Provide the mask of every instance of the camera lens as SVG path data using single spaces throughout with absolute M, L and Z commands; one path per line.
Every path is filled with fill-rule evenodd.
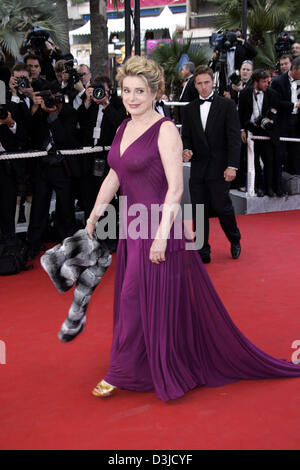
M 106 92 L 105 88 L 103 84 L 95 84 L 93 90 L 93 97 L 98 100 L 99 100 L 103 99 L 106 93 Z

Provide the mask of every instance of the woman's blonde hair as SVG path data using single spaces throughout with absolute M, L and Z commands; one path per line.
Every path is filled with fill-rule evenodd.
M 164 72 L 161 66 L 151 59 L 147 59 L 146 57 L 136 56 L 128 58 L 124 64 L 118 68 L 116 78 L 119 84 L 122 88 L 123 81 L 125 77 L 130 76 L 137 76 L 142 78 L 145 82 L 151 91 L 153 93 L 157 96 L 163 94 L 164 90 Z

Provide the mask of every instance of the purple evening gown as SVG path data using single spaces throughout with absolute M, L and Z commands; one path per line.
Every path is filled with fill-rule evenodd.
M 174 230 L 172 229 L 166 252 L 166 261 L 156 265 L 149 261 L 149 251 L 153 239 L 120 239 L 117 252 L 117 263 L 114 300 L 114 330 L 109 371 L 105 377 L 106 381 L 124 389 L 144 392 L 153 390 L 163 402 L 180 397 L 189 390 L 200 386 L 217 387 L 243 379 L 261 379 L 300 376 L 300 366 L 274 358 L 260 350 L 247 339 L 233 323 L 214 288 L 197 252 L 185 250 L 185 242 L 174 238 Z M 161 118 L 135 141 L 120 156 L 120 142 L 129 119 L 124 120 L 116 135 L 108 157 L 109 164 L 118 175 L 122 197 L 127 195 L 127 206 L 142 202 L 148 209 L 152 203 L 163 204 L 167 190 L 167 182 L 161 161 L 157 143 L 160 125 L 169 118 Z M 127 226 L 137 216 L 127 217 Z

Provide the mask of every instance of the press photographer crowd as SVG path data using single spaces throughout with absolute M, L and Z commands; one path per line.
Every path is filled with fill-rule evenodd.
M 37 30 L 29 33 L 24 41 L 21 52 L 23 59 L 15 63 L 10 70 L 6 64 L 5 54 L 0 50 L 0 144 L 0 275 L 10 271 L 3 261 L 6 255 L 5 246 L 18 247 L 17 252 L 23 256 L 23 261 L 15 257 L 15 273 L 29 260 L 33 259 L 44 249 L 45 235 L 50 224 L 49 213 L 53 190 L 55 193 L 55 226 L 57 242 L 71 235 L 79 228 L 75 213 L 80 210 L 86 221 L 92 209 L 101 184 L 109 169 L 106 159 L 107 149 L 87 155 L 64 155 L 59 151 L 98 146 L 110 146 L 120 124 L 127 116 L 121 99 L 107 76 L 99 76 L 86 65 L 76 65 L 71 54 L 63 55 L 58 47 L 54 45 L 47 31 Z M 300 138 L 299 110 L 300 106 L 300 45 L 288 33 L 281 33 L 275 45 L 279 60 L 272 70 L 254 69 L 255 48 L 241 37 L 241 31 L 228 31 L 214 35 L 214 51 L 208 65 L 213 71 L 215 83 L 214 93 L 234 101 L 240 117 L 241 149 L 240 166 L 232 186 L 242 191 L 246 191 L 247 155 L 247 131 L 259 136 L 269 136 L 270 140 L 255 140 L 255 189 L 257 196 L 283 196 L 282 171 L 292 175 L 300 175 L 300 143 L 284 143 L 279 140 L 280 136 Z M 187 61 L 179 72 L 182 82 L 182 91 L 175 101 L 190 102 L 200 97 L 194 85 L 195 64 Z M 172 108 L 164 105 L 169 97 L 157 97 L 156 110 L 161 114 L 175 119 Z M 1 158 L 15 152 L 27 153 L 31 151 L 46 151 L 47 155 L 35 158 Z M 21 222 L 28 224 L 25 245 L 16 234 L 16 226 Z M 184 122 L 184 107 L 181 107 L 179 121 Z M 111 251 L 115 250 L 115 241 L 111 241 Z

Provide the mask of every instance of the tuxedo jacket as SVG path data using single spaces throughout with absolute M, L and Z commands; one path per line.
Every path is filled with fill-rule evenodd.
M 112 97 L 108 106 L 103 111 L 103 118 L 101 124 L 101 133 L 99 143 L 102 146 L 107 146 L 111 145 L 118 127 L 126 117 L 126 112 L 121 99 L 117 96 Z M 83 146 L 93 146 L 94 144 L 93 132 L 96 125 L 99 108 L 99 106 L 93 101 L 87 110 L 84 103 L 78 108 L 77 113 L 78 121 L 80 126 Z
M 280 106 L 281 110 L 280 121 L 280 125 L 282 132 L 286 133 L 289 118 L 293 110 L 294 105 L 291 101 L 291 89 L 289 77 L 288 72 L 274 78 L 272 82 L 272 88 L 279 94 L 280 98 Z M 298 123 L 299 123 L 299 110 L 297 114 L 298 118 Z M 300 133 L 300 128 L 299 124 L 297 125 Z
M 117 130 L 122 121 L 126 118 L 126 111 L 121 99 L 117 96 L 113 96 L 110 101 L 110 103 L 103 111 L 103 116 L 101 124 L 101 131 L 100 138 L 97 145 L 104 146 L 109 146 L 111 145 Z M 80 127 L 80 138 L 82 146 L 94 146 L 94 141 L 93 132 L 96 125 L 99 108 L 99 106 L 93 101 L 88 109 L 85 106 L 83 102 L 77 111 L 77 116 Z M 84 157 L 82 161 L 83 166 L 82 169 L 84 174 L 89 174 L 92 172 L 93 168 L 95 154 L 91 154 L 91 156 Z
M 182 137 L 184 149 L 189 149 L 193 151 L 193 156 L 191 160 L 191 178 L 198 178 L 204 180 L 224 179 L 224 170 L 229 166 L 239 169 L 241 143 L 239 119 L 235 104 L 232 100 L 219 96 L 215 93 L 210 109 L 207 120 L 205 132 L 203 129 L 200 114 L 200 107 L 199 98 L 190 103 L 184 109 L 182 131 Z
M 271 130 L 267 131 L 257 127 L 253 125 L 250 120 L 253 112 L 253 86 L 252 86 L 241 91 L 239 98 L 239 114 L 241 125 L 241 129 L 249 130 L 256 135 L 266 135 L 272 138 L 276 138 L 280 136 L 280 130 L 279 121 L 281 109 L 280 106 L 280 98 L 277 92 L 270 88 L 267 88 L 266 92 L 264 92 L 261 115 L 266 116 L 267 111 L 274 107 L 277 111 L 277 114 L 274 120 L 274 124 Z
M 35 149 L 46 150 L 48 144 L 53 140 L 56 148 L 59 150 L 64 150 L 80 148 L 80 144 L 77 137 L 77 119 L 76 110 L 69 104 L 64 103 L 60 112 L 61 113 L 50 115 L 40 109 L 33 115 L 35 134 L 33 141 Z M 70 176 L 79 177 L 81 173 L 80 157 L 75 155 L 71 156 L 66 155 L 62 162 L 67 174 Z
M 167 117 L 171 118 L 171 111 L 169 106 L 167 106 L 163 103 L 160 105 L 163 111 L 165 117 Z M 157 106 L 155 106 L 155 110 L 158 112 L 159 112 L 157 108 Z

